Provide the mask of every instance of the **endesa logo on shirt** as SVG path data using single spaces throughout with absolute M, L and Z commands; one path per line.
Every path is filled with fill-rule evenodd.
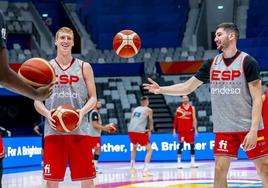
M 222 70 L 224 71 L 218 70 L 212 70 L 211 80 L 214 81 L 220 81 L 218 80 L 229 81 L 236 79 L 234 78 L 238 78 L 242 75 L 241 74 L 240 70 Z
M 58 82 L 57 80 L 56 84 L 70 84 L 70 85 L 79 81 L 79 77 L 76 75 L 69 75 L 65 74 L 67 75 L 56 75 Z

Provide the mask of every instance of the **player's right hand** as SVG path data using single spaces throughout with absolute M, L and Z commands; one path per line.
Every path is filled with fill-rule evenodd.
M 52 129 L 53 128 L 55 131 L 56 129 L 55 120 L 53 119 L 51 115 L 55 110 L 56 109 L 50 109 L 52 110 L 48 110 L 47 113 L 46 117 L 48 121 L 48 123 Z
M 173 137 L 176 138 L 176 134 L 177 133 L 173 132 Z
M 114 123 L 110 123 L 104 126 L 104 131 L 109 132 L 110 132 L 110 129 L 111 131 L 113 124 L 114 126 Z
M 36 100 L 43 101 L 49 97 L 52 93 L 53 87 L 55 83 L 54 81 L 53 83 L 51 83 L 46 86 L 40 87 L 36 89 Z
M 144 88 L 145 89 L 152 93 L 156 94 L 160 94 L 160 86 L 154 81 L 150 78 L 148 78 L 148 81 L 151 83 L 147 83 L 143 84 Z

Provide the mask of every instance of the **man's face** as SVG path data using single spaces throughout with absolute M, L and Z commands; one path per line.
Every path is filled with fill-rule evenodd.
M 101 109 L 102 105 L 100 101 L 98 101 L 96 105 L 97 110 Z
M 222 50 L 221 51 L 229 47 L 230 43 L 230 42 L 233 38 L 234 37 L 234 33 L 228 32 L 222 28 L 218 28 L 216 31 L 215 35 L 215 39 L 214 40 L 216 44 L 218 50 Z
M 188 96 L 183 96 L 182 99 L 182 103 L 184 104 L 188 104 L 189 103 L 189 99 Z
M 146 99 L 146 100 L 141 101 L 142 105 L 145 106 L 149 106 L 149 100 Z
M 73 35 L 71 33 L 63 32 L 59 32 L 58 34 L 58 38 L 56 40 L 55 44 L 57 47 L 59 52 L 66 54 L 70 54 L 73 46 L 74 46 L 74 42 Z

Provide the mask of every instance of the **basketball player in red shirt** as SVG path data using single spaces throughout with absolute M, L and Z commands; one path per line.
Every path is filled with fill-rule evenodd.
M 32 99 L 43 100 L 45 100 L 49 95 L 52 88 L 52 84 L 47 86 L 36 89 L 26 83 L 22 80 L 20 78 L 8 65 L 8 56 L 6 48 L 6 39 L 7 35 L 6 30 L 6 26 L 3 15 L 2 14 L 0 10 L 0 63 L 0 84 L 5 87 L 13 91 L 21 94 Z
M 178 140 L 180 144 L 178 151 L 178 156 L 177 160 L 178 164 L 178 168 L 180 169 L 182 168 L 181 163 L 181 157 L 182 149 L 184 145 L 184 141 L 185 142 L 190 144 L 191 152 L 191 168 L 198 168 L 195 164 L 194 155 L 195 154 L 194 147 L 195 147 L 194 142 L 194 134 L 198 135 L 197 134 L 197 124 L 195 107 L 189 104 L 189 97 L 185 95 L 185 96 L 182 97 L 182 105 L 178 107 L 174 118 L 173 136 L 176 137 L 176 129 L 178 132 Z
M 81 188 L 91 188 L 95 186 L 93 180 L 96 176 L 96 173 L 93 161 L 93 154 L 90 148 L 92 141 L 89 135 L 89 128 L 88 112 L 94 108 L 97 101 L 93 70 L 90 64 L 83 61 L 72 56 L 71 51 L 74 44 L 74 35 L 72 30 L 67 27 L 62 27 L 57 32 L 55 38 L 56 39 L 55 44 L 57 47 L 57 54 L 56 58 L 49 61 L 55 71 L 57 79 L 52 95 L 44 103 L 36 100 L 34 104 L 37 111 L 46 118 L 44 133 L 44 159 L 43 176 L 45 180 L 47 180 L 46 188 L 58 188 L 60 181 L 64 181 L 64 178 L 67 164 L 69 164 L 72 181 L 81 181 Z M 63 104 L 72 105 L 79 113 L 79 126 L 71 132 L 61 133 L 55 130 L 54 120 L 51 116 L 51 113 L 54 109 Z
M 266 136 L 267 140 L 268 143 L 268 83 L 266 83 L 266 85 L 264 93 L 262 96 L 263 105 L 262 108 L 262 116 L 264 125 L 264 129 L 266 133 L 267 137 Z
M 209 60 L 203 64 L 197 73 L 185 82 L 164 87 L 161 87 L 151 79 L 148 79 L 150 83 L 144 84 L 144 88 L 155 94 L 165 94 L 178 96 L 187 95 L 194 91 L 205 82 L 210 81 L 210 89 L 213 119 L 213 130 L 216 135 L 214 148 L 215 162 L 214 188 L 225 188 L 228 186 L 227 181 L 227 177 L 231 161 L 237 157 L 240 146 L 241 144 L 249 159 L 253 160 L 258 173 L 261 178 L 263 187 L 268 188 L 268 144 L 265 140 L 266 135 L 263 129 L 263 122 L 261 121 L 262 111 L 261 113 L 262 100 L 260 70 L 259 66 L 256 60 L 248 54 L 237 49 L 237 41 L 239 38 L 239 31 L 237 26 L 233 23 L 222 23 L 217 26 L 214 40 L 221 53 L 215 56 L 213 60 Z

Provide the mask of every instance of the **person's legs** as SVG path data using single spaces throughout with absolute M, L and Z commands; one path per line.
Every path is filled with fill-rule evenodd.
M 194 132 L 188 132 L 184 134 L 185 138 L 185 142 L 190 144 L 191 161 L 191 163 L 190 167 L 192 168 L 196 168 L 198 167 L 195 163 L 195 151 L 194 136 Z
M 66 165 L 68 162 L 68 145 L 66 145 L 66 136 L 47 136 L 45 139 L 44 155 L 43 176 L 44 179 L 50 181 L 47 183 L 47 187 L 53 187 L 53 188 L 57 185 L 59 181 L 63 181 L 65 175 Z
M 94 157 L 94 165 L 97 170 L 97 168 L 98 161 L 101 151 L 101 147 L 97 147 L 95 148 Z
M 145 157 L 143 172 L 143 176 L 151 176 L 154 175 L 150 173 L 148 169 L 148 165 L 149 165 L 151 159 L 152 151 L 151 144 L 149 143 L 145 146 L 147 150 L 147 153 Z
M 131 173 L 135 173 L 136 172 L 135 165 L 135 161 L 137 149 L 138 146 L 139 134 L 135 132 L 130 132 L 128 133 L 131 144 L 132 142 L 133 147 L 131 153 L 131 160 L 130 164 L 131 166 L 130 171 Z
M 182 168 L 181 163 L 181 155 L 184 144 L 183 142 L 180 142 L 179 149 L 178 148 L 177 162 L 178 168 L 181 169 Z
M 241 143 L 240 136 L 244 134 L 242 134 L 232 133 L 234 134 L 226 133 L 216 133 L 215 144 L 214 148 L 215 164 L 214 188 L 226 188 L 227 186 L 227 176 L 229 169 L 231 161 L 235 158 L 237 158 L 238 152 Z
M 130 171 L 134 173 L 135 171 L 136 173 L 135 166 L 135 161 L 136 155 L 138 144 L 133 144 L 133 150 L 131 152 L 131 165 L 130 163 L 131 166 Z
M 191 168 L 197 168 L 198 167 L 195 163 L 195 149 L 194 151 L 195 146 L 194 143 L 191 143 L 190 145 L 191 149 L 190 154 L 191 152 Z
M 268 188 L 268 157 L 266 157 L 268 156 L 264 157 L 254 160 L 254 163 L 256 167 L 257 171 L 260 176 L 262 180 L 263 186 L 264 188 Z
M 96 172 L 95 167 L 93 161 L 93 156 L 92 149 L 88 147 L 92 144 L 92 137 L 79 135 L 69 135 L 68 141 L 69 145 L 69 163 L 70 173 L 72 181 L 81 181 L 81 187 L 85 188 L 86 187 L 94 187 L 93 180 L 96 176 Z
M 92 179 L 90 180 L 82 180 L 81 183 L 81 188 L 95 188 L 93 180 Z
M 246 152 L 247 155 L 249 159 L 253 160 L 254 163 L 256 167 L 258 173 L 262 180 L 263 186 L 264 188 L 268 188 L 268 144 L 266 141 L 266 132 L 263 130 L 259 130 L 258 133 L 257 143 L 255 148 Z M 241 140 L 244 140 L 244 137 L 242 137 Z
M 227 176 L 232 158 L 227 156 L 216 156 L 215 161 L 215 165 L 214 182 L 214 188 L 227 188 Z
M 147 153 L 145 157 L 145 165 L 149 163 L 150 163 L 152 152 L 151 144 L 148 144 L 145 146 L 147 150 Z
M 48 180 L 46 184 L 45 188 L 58 188 L 59 186 L 59 182 L 55 181 L 50 181 Z

